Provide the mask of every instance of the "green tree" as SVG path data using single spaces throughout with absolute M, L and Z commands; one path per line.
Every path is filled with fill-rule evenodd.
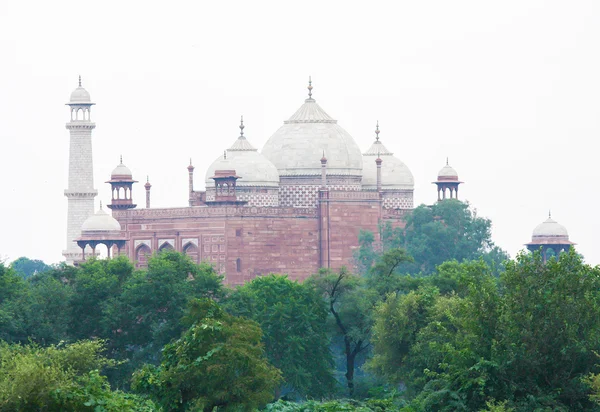
M 327 326 L 328 311 L 323 299 L 310 283 L 302 284 L 279 275 L 271 275 L 257 278 L 236 289 L 228 298 L 226 306 L 231 313 L 237 316 L 243 316 L 258 322 L 263 332 L 263 339 L 268 360 L 283 373 L 285 387 L 306 396 L 322 397 L 330 393 L 334 386 L 332 371 L 333 362 L 330 350 Z
M 99 373 L 99 369 L 112 366 L 114 363 L 101 355 L 104 343 L 97 341 L 83 341 L 68 345 L 51 346 L 44 348 L 34 345 L 24 345 L 0 343 L 0 411 L 134 411 L 152 411 L 156 410 L 152 403 L 137 396 L 110 390 L 106 378 Z
M 312 276 L 306 282 L 324 296 L 329 311 L 333 317 L 335 334 L 343 339 L 343 350 L 345 358 L 345 376 L 349 394 L 353 396 L 355 387 L 354 382 L 357 356 L 369 349 L 371 332 L 373 307 L 377 299 L 376 292 L 365 287 L 365 279 L 350 273 L 346 268 L 342 268 L 338 273 L 323 269 L 317 274 Z
M 407 387 L 409 396 L 414 396 L 412 406 L 414 410 L 476 410 L 495 407 L 521 411 L 542 410 L 591 410 L 593 406 L 588 397 L 590 393 L 584 377 L 597 372 L 594 352 L 600 345 L 600 320 L 597 316 L 600 306 L 600 269 L 584 265 L 576 252 L 572 251 L 544 264 L 539 254 L 518 256 L 517 260 L 508 263 L 505 271 L 498 280 L 483 262 L 448 262 L 438 268 L 438 273 L 429 278 L 416 290 L 404 295 L 394 294 L 378 307 L 374 329 L 374 356 L 369 365 L 373 370 L 395 382 L 403 382 Z
M 595 352 L 600 347 L 600 268 L 583 264 L 581 257 L 572 249 L 569 253 L 565 253 L 544 263 L 539 253 L 520 255 L 517 260 L 509 263 L 501 279 L 505 291 L 502 312 L 499 317 L 498 352 L 503 360 L 501 377 L 516 403 L 523 409 L 540 404 L 554 409 L 573 410 L 588 410 L 592 407 L 588 400 L 589 388 L 582 382 L 582 378 L 593 372 L 598 372 Z
M 163 353 L 163 360 L 159 366 L 147 365 L 133 375 L 133 388 L 140 392 L 147 393 L 163 406 L 166 411 L 185 411 L 198 410 L 211 411 L 216 407 L 225 410 L 242 410 L 249 411 L 273 399 L 273 393 L 281 380 L 281 372 L 269 364 L 265 356 L 261 339 L 262 331 L 256 322 L 228 314 L 210 299 L 192 300 L 185 322 L 191 326 L 179 339 L 165 346 Z
M 114 358 L 130 361 L 110 374 L 111 382 L 127 387 L 130 374 L 143 363 L 159 363 L 161 358 L 161 348 L 172 340 L 179 337 L 185 328 L 180 322 L 191 299 L 204 297 L 219 298 L 223 296 L 222 277 L 209 265 L 204 263 L 197 265 L 186 255 L 172 251 L 166 251 L 150 257 L 148 269 L 123 276 L 122 292 L 114 295 L 103 304 L 102 323 L 105 337 L 110 339 L 109 348 Z
M 120 295 L 124 284 L 133 274 L 133 266 L 126 256 L 122 256 L 114 259 L 92 259 L 85 262 L 73 273 L 67 268 L 65 275 L 73 277 L 64 279 L 73 287 L 73 294 L 70 302 L 72 318 L 70 333 L 74 340 L 92 338 L 104 336 L 104 313 L 108 300 Z M 63 277 L 62 273 L 58 275 L 59 277 Z
M 57 279 L 49 272 L 45 272 L 28 279 L 29 283 L 28 287 L 29 291 L 26 306 L 27 339 L 43 345 L 56 344 L 63 340 L 68 339 L 72 322 L 71 301 L 73 298 L 73 289 L 69 284 Z
M 0 339 L 9 342 L 18 342 L 27 340 L 27 320 L 26 316 L 28 309 L 28 286 L 21 276 L 17 275 L 13 269 L 5 266 L 0 261 Z
M 26 279 L 34 275 L 46 272 L 52 269 L 52 267 L 41 260 L 36 260 L 25 257 L 20 257 L 12 262 L 10 266 L 16 273 Z
M 508 255 L 494 244 L 491 238 L 491 220 L 481 217 L 465 203 L 454 199 L 449 199 L 430 206 L 421 205 L 413 210 L 411 214 L 407 216 L 405 228 L 394 228 L 388 223 L 380 227 L 380 234 L 383 250 L 400 247 L 404 248 L 414 261 L 405 263 L 398 268 L 399 272 L 414 274 L 421 273 L 427 275 L 435 272 L 436 267 L 444 262 L 451 260 L 476 260 L 482 257 L 497 274 L 501 271 L 503 261 L 508 259 Z M 364 245 L 365 251 L 358 254 L 368 254 L 368 243 Z

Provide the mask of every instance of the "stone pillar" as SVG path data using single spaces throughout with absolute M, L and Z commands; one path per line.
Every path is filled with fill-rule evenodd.
M 326 188 L 321 188 L 319 192 L 318 215 L 319 219 L 319 242 L 320 267 L 325 268 L 330 268 L 330 230 L 329 207 L 329 190 Z
M 377 191 L 380 192 L 381 192 L 382 189 L 381 172 L 382 159 L 379 157 L 375 160 L 377 167 L 377 174 L 376 181 Z
M 321 185 L 322 189 L 328 188 L 327 187 L 326 168 L 327 160 L 325 157 L 325 155 L 323 151 L 323 156 L 321 159 Z

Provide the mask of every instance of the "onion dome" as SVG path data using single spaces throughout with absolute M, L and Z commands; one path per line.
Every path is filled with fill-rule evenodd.
M 210 187 L 214 185 L 213 177 L 216 170 L 235 170 L 240 177 L 236 184 L 239 187 L 279 187 L 279 175 L 276 167 L 264 156 L 258 152 L 256 148 L 251 145 L 246 138 L 243 131 L 245 127 L 242 118 L 240 126 L 240 136 L 226 152 L 212 163 L 206 172 L 205 179 L 206 187 Z
M 82 235 L 84 235 L 88 232 L 108 232 L 121 231 L 121 227 L 118 221 L 104 211 L 100 204 L 100 209 L 96 213 L 85 220 L 81 227 Z
M 362 158 L 360 150 L 353 138 L 331 117 L 320 107 L 312 97 L 312 85 L 309 79 L 309 96 L 301 107 L 272 135 L 263 148 L 262 153 L 276 166 L 280 176 L 308 176 L 312 175 L 321 176 L 320 160 L 323 150 L 328 156 L 327 175 L 341 175 L 360 176 L 362 172 Z
M 552 219 L 550 213 L 548 219 L 537 226 L 533 231 L 531 244 L 574 244 L 569 241 L 569 236 L 566 228 Z
M 397 190 L 399 189 L 410 190 L 414 189 L 414 179 L 412 174 L 408 167 L 383 145 L 379 138 L 379 126 L 377 122 L 376 132 L 376 139 L 371 146 L 363 155 L 363 173 L 362 184 L 363 188 L 368 190 L 377 188 L 377 170 L 376 159 L 380 157 L 382 161 L 381 168 L 381 177 L 382 189 L 387 190 Z
M 82 87 L 81 82 L 81 76 L 79 76 L 79 84 L 77 88 L 71 93 L 69 104 L 92 104 L 90 95 L 88 91 Z

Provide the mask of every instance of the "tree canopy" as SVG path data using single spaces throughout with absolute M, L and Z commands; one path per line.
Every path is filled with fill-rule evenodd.
M 378 309 L 374 329 L 374 356 L 370 364 L 371 368 L 388 379 L 405 384 L 412 396 L 415 410 L 429 410 L 435 406 L 436 410 L 476 410 L 484 408 L 487 403 L 501 401 L 516 410 L 590 410 L 593 406 L 589 399 L 589 390 L 583 379 L 591 373 L 598 372 L 595 352 L 600 346 L 600 268 L 587 267 L 573 250 L 545 264 L 540 255 L 519 255 L 516 260 L 508 263 L 505 271 L 498 280 L 483 262 L 449 262 L 439 267 L 437 275 L 407 294 L 392 294 Z
M 251 319 L 257 322 L 261 327 L 267 356 L 271 363 L 282 371 L 284 380 L 282 391 L 287 392 L 291 391 L 303 396 L 319 397 L 330 394 L 333 390 L 334 382 L 332 371 L 333 361 L 329 346 L 329 337 L 327 327 L 327 307 L 320 295 L 310 283 L 302 284 L 279 275 L 270 275 L 257 278 L 236 289 L 228 298 L 226 306 L 231 313 Z
M 256 322 L 227 314 L 211 299 L 192 300 L 185 322 L 191 326 L 179 339 L 165 346 L 163 353 L 163 360 L 159 366 L 148 365 L 133 375 L 133 388 L 152 397 L 167 411 L 190 411 L 195 410 L 212 411 L 215 407 L 227 410 L 242 410 L 249 411 L 272 400 L 274 391 L 281 379 L 280 371 L 269 364 L 265 356 L 261 339 L 262 331 Z

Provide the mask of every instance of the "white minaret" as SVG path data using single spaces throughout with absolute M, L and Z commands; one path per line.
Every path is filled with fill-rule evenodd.
M 81 85 L 81 76 L 79 76 L 79 87 L 72 92 L 68 105 L 71 110 L 71 121 L 65 125 L 70 132 L 69 170 L 68 187 L 64 193 L 68 200 L 67 235 L 67 243 L 63 255 L 69 265 L 82 259 L 82 251 L 74 241 L 81 236 L 81 226 L 86 219 L 94 214 L 94 199 L 97 193 L 93 186 L 92 130 L 96 127 L 90 118 L 90 111 L 92 104 L 90 95 Z

